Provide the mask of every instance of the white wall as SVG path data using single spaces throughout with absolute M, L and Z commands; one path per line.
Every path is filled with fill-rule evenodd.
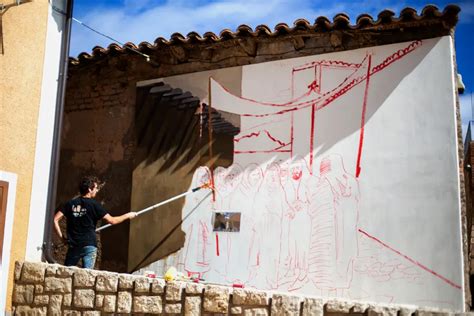
M 212 107 L 241 115 L 241 133 L 234 138 L 234 164 L 227 169 L 219 168 L 215 171 L 216 201 L 202 190 L 187 199 L 184 207 L 182 228 L 186 233 L 186 244 L 178 253 L 145 269 L 165 270 L 170 265 L 211 282 L 230 284 L 238 283 L 246 286 L 323 296 L 463 309 L 464 291 L 461 242 L 459 185 L 453 71 L 453 48 L 450 36 L 435 39 L 257 64 L 242 67 L 241 95 L 233 95 L 217 80 L 211 81 Z M 212 232 L 212 211 L 242 212 L 241 232 Z M 203 167 L 195 171 L 192 187 L 209 180 L 209 171 Z M 190 80 L 185 75 L 163 79 L 182 83 L 189 89 Z

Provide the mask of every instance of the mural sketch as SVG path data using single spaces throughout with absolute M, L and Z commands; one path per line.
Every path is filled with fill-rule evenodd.
M 383 210 L 367 207 L 380 193 L 371 183 L 374 174 L 380 174 L 382 169 L 376 164 L 365 163 L 365 157 L 378 149 L 368 122 L 385 122 L 383 101 L 376 103 L 379 92 L 372 89 L 383 85 L 397 69 L 417 58 L 422 59 L 420 50 L 429 45 L 422 53 L 427 54 L 437 44 L 431 40 L 397 44 L 382 48 L 361 49 L 351 54 L 315 56 L 243 67 L 242 96 L 233 95 L 215 79 L 210 79 L 211 107 L 240 115 L 242 132 L 234 137 L 234 163 L 228 168 L 219 167 L 214 170 L 215 200 L 201 192 L 187 197 L 183 212 L 183 220 L 197 204 L 202 203 L 183 223 L 182 228 L 186 235 L 186 244 L 176 255 L 176 265 L 183 267 L 189 276 L 227 284 L 239 283 L 249 287 L 315 294 L 330 297 L 409 303 L 425 302 L 429 305 L 449 307 L 462 305 L 461 274 L 445 275 L 449 269 L 443 266 L 443 273 L 422 261 L 426 254 L 420 252 L 415 259 L 378 235 L 384 228 L 375 229 L 370 224 Z M 213 212 L 240 212 L 240 229 L 239 233 L 225 232 L 213 227 Z M 208 167 L 199 167 L 194 174 L 192 188 L 212 180 Z M 253 76 L 272 64 L 278 72 L 274 75 L 267 69 L 267 82 L 255 84 Z M 407 211 L 400 210 L 400 218 L 411 216 Z M 339 125 L 335 117 L 340 117 L 344 124 Z M 337 134 L 340 129 L 347 131 L 344 135 Z M 411 205 L 408 197 L 403 205 Z M 427 288 L 436 288 L 428 294 Z

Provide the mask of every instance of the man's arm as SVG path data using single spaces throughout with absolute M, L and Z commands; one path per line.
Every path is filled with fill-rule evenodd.
M 57 234 L 61 239 L 65 239 L 63 235 L 60 227 L 59 222 L 64 215 L 61 211 L 57 211 L 54 217 L 54 227 Z
M 131 219 L 137 216 L 137 213 L 135 212 L 131 212 L 118 216 L 112 216 L 108 213 L 102 218 L 109 223 L 109 224 L 114 225 L 118 224 L 128 219 Z

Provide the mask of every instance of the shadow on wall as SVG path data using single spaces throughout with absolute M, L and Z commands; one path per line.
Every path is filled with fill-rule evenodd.
M 196 114 L 200 101 L 195 99 L 183 105 L 180 94 L 176 89 L 170 90 L 161 83 L 152 87 L 139 88 L 137 95 L 135 129 L 137 147 L 134 163 L 132 191 L 132 206 L 139 210 L 184 192 L 189 189 L 195 169 L 201 165 L 228 166 L 232 164 L 233 138 L 232 134 L 218 133 L 213 133 L 212 146 L 214 152 L 211 160 L 209 151 L 210 141 L 207 127 L 200 123 L 200 116 Z M 180 228 L 182 221 L 182 210 L 185 199 L 181 199 L 144 214 L 131 222 L 127 271 L 132 272 L 150 263 L 165 257 L 181 248 L 184 244 L 184 234 Z

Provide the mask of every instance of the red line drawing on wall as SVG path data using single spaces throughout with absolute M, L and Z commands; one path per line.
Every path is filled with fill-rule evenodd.
M 461 286 L 450 280 L 419 262 L 402 253 L 384 242 L 373 236 L 361 229 L 358 229 L 359 232 L 364 235 L 388 249 L 412 263 L 424 270 L 435 276 L 451 286 L 457 289 L 461 290 L 462 288 Z
M 364 135 L 365 119 L 367 104 L 369 85 L 370 81 L 371 57 L 373 57 L 369 55 L 367 75 L 366 82 L 366 88 L 365 86 L 363 105 L 362 109 L 360 135 L 359 145 L 357 157 L 356 170 L 355 174 L 357 179 L 360 175 L 361 167 L 360 167 L 362 151 Z
M 234 142 L 237 143 L 246 141 L 254 144 L 257 138 L 261 149 L 257 150 L 250 150 L 244 151 L 238 150 L 234 150 L 234 153 L 238 154 L 245 153 L 257 153 L 286 152 L 290 152 L 290 149 L 284 149 L 289 147 L 290 143 L 286 143 L 273 136 L 268 130 L 261 130 L 257 132 L 252 132 L 239 137 L 234 138 Z
M 201 213 L 220 210 L 241 211 L 241 233 L 212 232 L 209 219 L 201 227 L 199 221 L 185 230 L 188 242 L 185 254 L 186 268 L 190 269 L 192 262 L 196 267 L 201 263 L 208 269 L 194 268 L 211 281 L 229 284 L 241 283 L 248 287 L 294 291 L 349 298 L 360 297 L 375 298 L 388 302 L 397 301 L 398 297 L 389 288 L 403 282 L 420 288 L 429 282 L 441 283 L 452 291 L 461 287 L 414 260 L 410 260 L 400 252 L 358 228 L 361 196 L 358 182 L 363 180 L 364 136 L 371 84 L 376 80 L 373 76 L 419 47 L 421 42 L 417 41 L 393 53 L 375 66 L 377 55 L 366 53 L 358 64 L 339 61 L 321 61 L 288 68 L 291 87 L 288 91 L 290 101 L 279 103 L 260 102 L 227 94 L 223 99 L 236 108 L 236 113 L 243 116 L 241 133 L 234 139 L 234 163 L 230 168 L 215 168 L 215 200 L 201 206 Z M 342 107 L 359 106 L 361 116 L 354 116 L 356 130 L 350 157 L 343 156 L 337 148 L 326 151 L 323 155 L 315 153 L 315 142 L 319 141 L 320 118 L 326 113 L 316 112 L 331 104 Z M 361 97 L 359 102 L 334 102 L 364 81 L 357 92 Z M 308 149 L 301 158 L 294 150 L 295 142 L 303 133 L 302 142 Z M 302 133 L 295 116 L 304 113 L 308 128 Z M 327 83 L 329 71 L 341 71 L 343 79 Z M 381 287 L 367 289 L 361 280 L 367 280 Z M 233 101 L 246 101 L 249 107 L 237 107 Z M 235 164 L 248 158 L 245 168 Z M 308 71 L 304 82 L 296 77 Z M 253 163 L 268 153 L 263 163 Z M 258 139 L 265 139 L 268 146 L 262 146 Z M 197 250 L 189 250 L 195 243 Z M 201 234 L 195 233 L 198 226 Z M 431 277 L 422 270 L 430 272 Z
M 314 187 L 308 187 L 309 212 L 311 219 L 311 232 L 309 256 L 309 277 L 316 287 L 324 291 L 349 289 L 353 274 L 353 264 L 358 254 L 357 233 L 359 191 L 357 180 L 345 170 L 343 160 L 340 155 L 333 154 L 322 159 L 320 165 L 320 178 L 315 178 Z
M 293 155 L 294 128 L 293 116 L 292 112 L 311 107 L 311 128 L 309 137 L 310 173 L 313 171 L 313 153 L 315 125 L 315 112 L 322 109 L 350 91 L 364 81 L 366 82 L 364 97 L 362 103 L 361 126 L 356 172 L 356 177 L 359 177 L 362 152 L 365 117 L 370 79 L 370 77 L 381 71 L 413 51 L 423 43 L 420 41 L 415 41 L 401 49 L 400 49 L 387 57 L 380 63 L 372 67 L 372 57 L 368 52 L 360 63 L 349 63 L 342 61 L 325 61 L 315 62 L 296 67 L 292 69 L 291 89 L 292 100 L 282 103 L 276 103 L 264 102 L 233 95 L 226 89 L 219 84 L 218 85 L 233 97 L 247 102 L 253 105 L 253 114 L 244 109 L 233 112 L 245 117 L 265 117 L 285 115 L 290 115 L 291 125 L 288 132 L 291 140 L 285 145 L 289 145 L 289 149 L 281 152 L 288 152 L 291 158 Z M 328 69 L 339 68 L 346 68 L 353 71 L 341 80 L 337 86 L 321 94 L 321 85 L 323 78 L 323 71 L 326 66 Z M 293 99 L 295 84 L 294 77 L 296 72 L 313 68 L 315 69 L 314 80 L 307 88 L 302 95 Z M 250 149 L 235 149 L 235 153 L 241 154 L 272 153 L 277 149 L 260 150 Z M 277 109 L 284 107 L 282 110 Z
M 211 246 L 210 234 L 211 230 L 210 215 L 209 213 L 203 213 L 197 212 L 191 214 L 187 221 L 188 225 L 184 230 L 187 232 L 186 242 L 184 248 L 184 269 L 190 277 L 195 276 L 201 278 L 206 272 L 210 270 L 211 258 L 209 253 L 209 249 Z M 194 188 L 209 182 L 210 178 L 211 178 L 210 171 L 207 167 L 200 167 L 195 171 L 192 182 Z M 198 205 L 205 196 L 201 191 L 197 191 L 189 201 L 191 205 Z

